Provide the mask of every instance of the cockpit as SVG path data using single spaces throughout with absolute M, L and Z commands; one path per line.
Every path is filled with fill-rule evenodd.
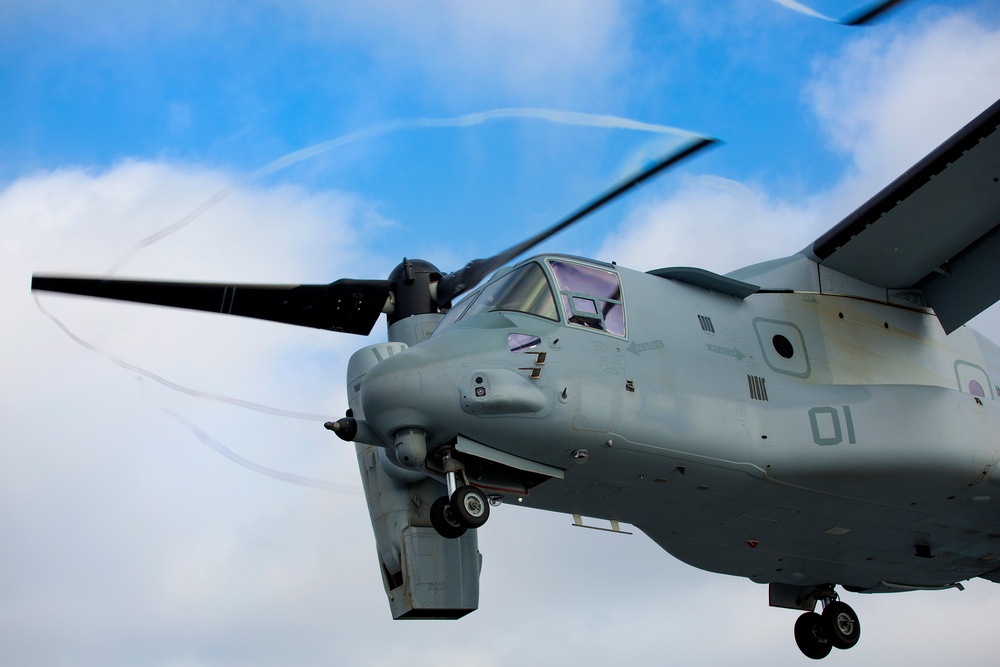
M 435 334 L 462 320 L 483 312 L 502 311 L 525 313 L 553 321 L 563 321 L 571 325 L 597 330 L 623 338 L 626 334 L 624 308 L 619 277 L 615 271 L 561 257 L 549 257 L 530 260 L 502 274 L 452 308 L 439 325 Z

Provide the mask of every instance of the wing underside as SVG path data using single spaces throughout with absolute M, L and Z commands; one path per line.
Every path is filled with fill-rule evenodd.
M 818 263 L 878 287 L 921 290 L 948 334 L 1000 299 L 1000 281 L 993 278 L 1000 250 L 1000 100 L 820 238 L 810 248 Z

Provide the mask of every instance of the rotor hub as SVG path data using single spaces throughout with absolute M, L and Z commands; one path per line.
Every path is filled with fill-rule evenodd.
M 394 268 L 389 277 L 395 301 L 392 312 L 388 314 L 388 322 L 390 325 L 409 316 L 440 312 L 436 296 L 437 285 L 442 275 L 438 268 L 425 260 L 404 258 L 402 262 Z

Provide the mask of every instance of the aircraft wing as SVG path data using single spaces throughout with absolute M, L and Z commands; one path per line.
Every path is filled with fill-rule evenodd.
M 998 101 L 854 212 L 815 241 L 810 250 L 820 264 L 879 287 L 921 290 L 948 334 L 1000 299 L 1000 283 L 995 272 L 1000 264 L 1000 103 Z

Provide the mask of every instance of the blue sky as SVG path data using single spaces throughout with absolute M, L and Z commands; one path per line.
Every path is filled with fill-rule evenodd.
M 383 3 L 367 10 L 322 7 L 322 3 L 219 3 L 210 9 L 172 2 L 159 10 L 132 7 L 131 3 L 39 3 L 9 12 L 3 31 L 0 84 L 11 93 L 2 111 L 0 175 L 7 181 L 27 172 L 76 165 L 94 169 L 136 158 L 191 163 L 243 174 L 286 153 L 387 120 L 455 116 L 493 108 L 525 107 L 579 110 L 661 122 L 728 141 L 725 153 L 702 157 L 699 166 L 729 177 L 754 177 L 786 190 L 810 192 L 831 179 L 846 158 L 829 150 L 803 92 L 821 56 L 835 52 L 852 30 L 801 16 L 773 2 L 711 2 L 695 9 L 687 3 L 588 4 L 570 16 L 558 6 L 472 11 L 460 4 Z M 331 155 L 275 179 L 365 194 L 420 230 L 502 212 L 507 227 L 536 214 L 535 225 L 574 206 L 617 176 L 632 153 L 650 138 L 512 120 L 466 131 L 405 132 Z
M 258 179 L 249 176 L 281 156 L 385 123 L 520 108 L 603 115 L 675 127 L 725 141 L 544 246 L 641 268 L 691 264 L 721 272 L 799 251 L 1000 96 L 1000 15 L 993 0 L 907 2 L 867 28 L 848 28 L 808 17 L 768 0 L 612 2 L 370 2 L 354 5 L 313 2 L 38 2 L 0 6 L 0 298 L 6 309 L 0 414 L 0 662 L 6 665 L 109 665 L 436 664 L 457 658 L 478 665 L 575 663 L 782 664 L 802 661 L 791 638 L 795 613 L 766 608 L 766 588 L 681 565 L 641 535 L 625 538 L 571 529 L 569 517 L 500 507 L 479 539 L 484 559 L 481 609 L 457 624 L 393 623 L 384 599 L 353 452 L 312 421 L 274 417 L 170 390 L 147 375 L 121 369 L 109 356 L 193 389 L 315 415 L 343 413 L 345 361 L 366 339 L 230 318 L 44 296 L 39 303 L 104 355 L 77 345 L 40 311 L 27 288 L 32 271 L 104 273 L 141 240 L 184 218 L 221 191 L 230 195 L 175 233 L 131 255 L 120 274 L 173 279 L 287 282 L 383 277 L 404 256 L 425 258 L 448 270 L 511 245 L 576 208 L 673 142 L 671 135 L 509 117 L 462 128 L 405 129 L 337 147 Z M 860 646 L 830 659 L 852 664 L 978 661 L 998 594 L 994 584 L 973 581 L 966 592 L 849 597 L 866 627 Z M 290 484 L 248 471 L 204 445 L 192 426 L 241 456 L 270 468 L 338 485 L 333 492 Z M 974 324 L 1000 341 L 1000 315 L 988 310 Z M 831 15 L 862 4 L 829 1 L 809 5 Z

